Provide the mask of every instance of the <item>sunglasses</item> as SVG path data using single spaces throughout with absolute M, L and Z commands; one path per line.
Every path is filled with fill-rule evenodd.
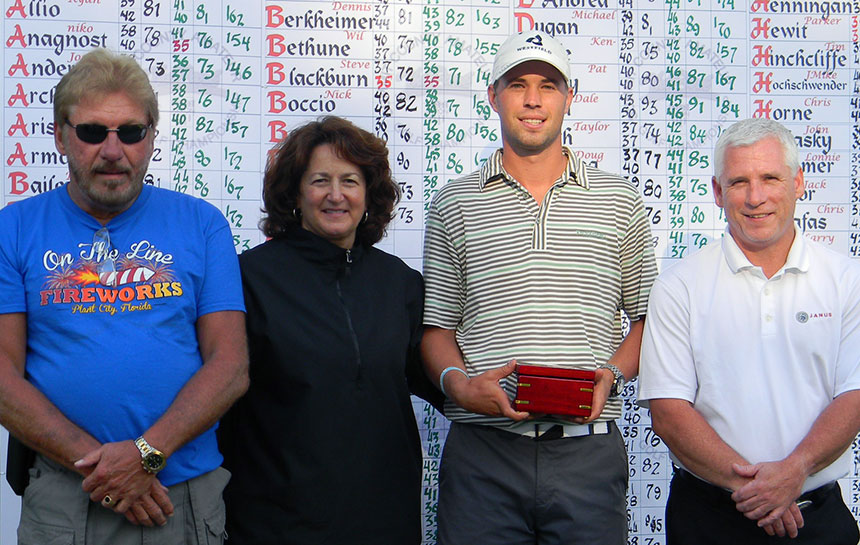
M 125 144 L 134 144 L 143 140 L 150 126 L 142 124 L 132 124 L 122 125 L 117 128 L 110 129 L 103 125 L 97 124 L 83 124 L 73 125 L 66 119 L 66 124 L 75 129 L 76 137 L 85 143 L 94 144 L 102 143 L 106 139 L 109 132 L 115 132 L 119 140 Z

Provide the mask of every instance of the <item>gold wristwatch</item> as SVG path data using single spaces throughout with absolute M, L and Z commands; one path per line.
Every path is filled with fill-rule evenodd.
M 139 436 L 134 442 L 141 454 L 141 464 L 144 470 L 151 474 L 156 474 L 166 466 L 166 457 L 162 452 L 154 448 L 145 440 L 143 436 Z

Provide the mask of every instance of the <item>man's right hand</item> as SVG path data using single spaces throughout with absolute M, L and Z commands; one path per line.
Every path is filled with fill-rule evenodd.
M 529 412 L 520 412 L 513 409 L 511 402 L 503 388 L 499 384 L 500 380 L 512 374 L 516 368 L 516 361 L 512 360 L 504 366 L 490 370 L 470 378 L 462 373 L 447 373 L 445 377 L 445 390 L 452 401 L 457 405 L 471 412 L 491 416 L 503 416 L 517 421 L 524 420 L 529 417 Z

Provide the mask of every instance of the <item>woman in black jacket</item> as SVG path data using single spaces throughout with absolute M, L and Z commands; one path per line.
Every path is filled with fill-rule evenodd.
M 423 284 L 420 274 L 393 256 L 373 247 L 382 237 L 400 193 L 391 176 L 385 142 L 345 120 L 328 116 L 292 131 L 269 160 L 264 180 L 262 230 L 271 240 L 239 256 L 246 304 L 251 364 L 251 388 L 223 420 L 220 436 L 226 466 L 234 475 L 225 493 L 230 545 L 338 544 L 418 544 L 421 540 L 421 486 L 422 452 L 409 391 L 440 402 L 438 392 L 426 379 L 418 361 L 423 305 Z

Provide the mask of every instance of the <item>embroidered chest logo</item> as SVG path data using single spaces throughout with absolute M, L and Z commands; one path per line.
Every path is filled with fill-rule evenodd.
M 798 323 L 804 324 L 810 321 L 832 318 L 832 312 L 818 312 L 808 313 L 804 311 L 801 311 L 796 313 L 795 317 Z
M 603 239 L 607 238 L 605 234 L 598 231 L 590 230 L 578 229 L 573 230 L 573 234 L 577 236 L 581 236 L 590 238 L 594 238 Z

